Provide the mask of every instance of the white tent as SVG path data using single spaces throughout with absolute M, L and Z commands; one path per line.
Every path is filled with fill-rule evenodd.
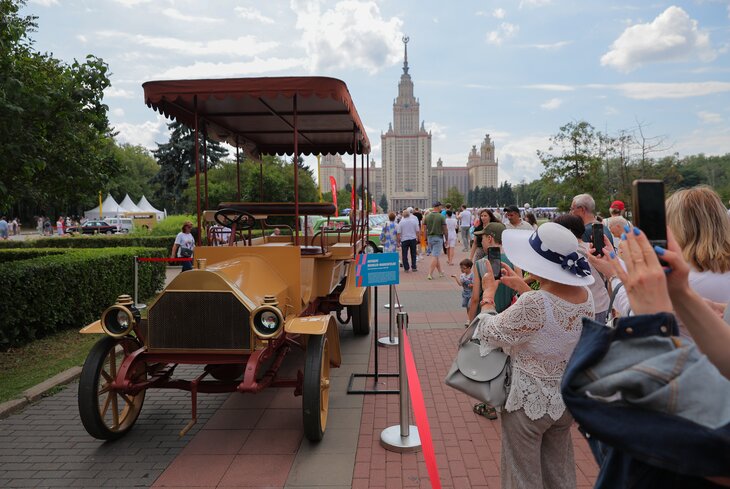
M 102 217 L 120 217 L 129 210 L 117 203 L 110 193 L 102 204 L 102 210 L 101 208 Z M 100 218 L 100 209 L 98 205 L 94 209 L 84 212 L 84 216 L 88 219 L 96 219 Z
M 120 204 L 120 206 L 125 208 L 126 209 L 130 212 L 145 212 L 137 206 L 131 199 L 128 194 L 126 194 L 124 199 L 123 200 Z
M 158 221 L 163 220 L 166 216 L 166 212 L 161 211 L 157 210 L 154 206 L 151 205 L 144 195 L 143 195 L 137 205 L 141 212 L 151 212 L 155 213 Z

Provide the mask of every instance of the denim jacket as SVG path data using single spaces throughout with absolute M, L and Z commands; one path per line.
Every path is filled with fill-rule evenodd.
M 730 384 L 689 339 L 678 337 L 678 327 L 673 314 L 661 313 L 620 318 L 615 330 L 585 318 L 580 339 L 569 362 L 562 381 L 561 390 L 565 403 L 587 437 L 601 468 L 595 488 L 693 488 L 718 487 L 704 477 L 727 477 L 730 473 Z

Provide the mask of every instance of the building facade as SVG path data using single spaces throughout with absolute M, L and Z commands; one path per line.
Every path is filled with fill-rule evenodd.
M 478 148 L 475 144 L 468 155 L 465 166 L 445 166 L 441 158 L 432 168 L 431 133 L 426 131 L 424 122 L 420 120 L 420 102 L 414 95 L 414 86 L 409 70 L 407 55 L 408 37 L 403 38 L 405 52 L 403 69 L 398 86 L 398 94 L 393 103 L 393 119 L 386 133 L 381 133 L 382 151 L 382 167 L 377 167 L 373 159 L 370 163 L 370 194 L 379 204 L 381 196 L 385 193 L 390 211 L 410 207 L 429 208 L 434 201 L 445 198 L 451 188 L 455 187 L 466 198 L 469 192 L 477 187 L 498 187 L 498 161 L 495 156 L 495 144 L 488 133 Z M 353 166 L 351 160 L 345 163 L 339 155 L 322 157 L 320 172 L 320 186 L 323 193 L 330 192 L 329 175 L 335 176 L 338 189 L 342 189 L 353 180 Z M 358 172 L 358 188 L 361 179 Z
M 431 134 L 425 130 L 424 123 L 420 119 L 420 102 L 414 95 L 414 85 L 409 72 L 407 57 L 407 47 L 408 37 L 403 39 L 405 50 L 403 70 L 398 87 L 398 95 L 393 104 L 393 120 L 387 132 L 381 135 L 382 149 L 383 189 L 388 201 L 389 209 L 401 209 L 409 206 L 427 208 L 432 204 L 431 157 Z

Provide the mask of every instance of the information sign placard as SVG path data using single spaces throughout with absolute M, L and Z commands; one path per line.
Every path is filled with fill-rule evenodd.
M 395 285 L 399 283 L 399 255 L 396 251 L 389 253 L 383 253 L 361 254 L 357 256 L 356 263 L 356 285 L 361 287 L 387 285 Z

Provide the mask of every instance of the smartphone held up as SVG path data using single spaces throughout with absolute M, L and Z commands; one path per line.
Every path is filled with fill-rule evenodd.
M 664 182 L 660 180 L 634 180 L 632 187 L 633 213 L 633 221 L 634 225 L 643 231 L 653 246 L 656 245 L 663 248 L 667 248 L 667 241 Z
M 499 247 L 489 247 L 487 253 L 487 257 L 492 269 L 493 276 L 496 281 L 501 277 L 501 251 Z
M 595 250 L 594 255 L 596 256 L 600 255 L 603 256 L 604 254 L 603 247 L 604 249 L 604 227 L 602 223 L 592 223 L 592 239 L 593 247 Z

